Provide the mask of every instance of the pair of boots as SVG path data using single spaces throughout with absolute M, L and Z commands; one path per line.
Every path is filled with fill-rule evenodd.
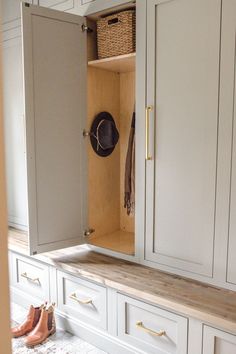
M 12 337 L 17 338 L 28 334 L 24 341 L 27 347 L 32 347 L 36 345 L 40 344 L 56 331 L 56 326 L 55 322 L 54 309 L 55 303 L 47 307 L 47 304 L 44 304 L 39 307 L 34 307 L 31 305 L 26 319 L 22 324 L 16 327 L 12 328 Z

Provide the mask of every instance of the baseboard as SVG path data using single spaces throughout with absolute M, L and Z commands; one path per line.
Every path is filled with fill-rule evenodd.
M 82 339 L 100 349 L 110 354 L 145 354 L 144 352 L 132 347 L 121 341 L 117 338 L 113 336 L 106 332 L 100 330 L 71 317 L 67 315 L 56 309 L 56 319 L 57 327 L 77 336 Z M 18 289 L 11 287 L 11 301 L 12 301 L 21 306 L 27 308 L 32 304 L 34 305 L 38 305 L 38 300 Z

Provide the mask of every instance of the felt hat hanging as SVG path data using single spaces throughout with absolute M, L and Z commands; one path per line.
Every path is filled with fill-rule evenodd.
M 115 122 L 111 114 L 107 112 L 100 112 L 95 118 L 92 124 L 89 135 L 90 135 L 90 139 L 92 147 L 96 154 L 102 157 L 109 156 L 113 151 L 119 139 L 119 133 L 116 126 Z

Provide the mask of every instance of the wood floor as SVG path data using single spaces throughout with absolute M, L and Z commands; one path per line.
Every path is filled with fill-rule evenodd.
M 72 335 L 67 332 L 57 329 L 57 333 L 50 337 L 41 345 L 36 346 L 31 349 L 26 348 L 24 344 L 24 337 L 16 339 L 12 339 L 12 350 L 13 354 L 76 354 L 106 354 L 105 352 L 96 348 L 90 344 L 84 341 L 77 337 Z M 12 324 L 13 326 L 19 323 L 24 319 L 26 314 L 26 310 L 18 305 L 13 303 L 11 307 Z

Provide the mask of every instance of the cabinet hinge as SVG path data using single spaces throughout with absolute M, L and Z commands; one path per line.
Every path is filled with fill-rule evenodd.
M 82 24 L 81 28 L 83 33 L 84 32 L 86 31 L 88 33 L 92 33 L 93 31 L 91 28 L 84 24 Z
M 93 232 L 94 234 L 95 230 L 91 228 L 87 228 L 89 229 L 85 229 L 84 232 L 84 237 L 89 237 Z
M 28 2 L 24 3 L 25 7 L 30 7 L 30 3 L 26 3 Z

